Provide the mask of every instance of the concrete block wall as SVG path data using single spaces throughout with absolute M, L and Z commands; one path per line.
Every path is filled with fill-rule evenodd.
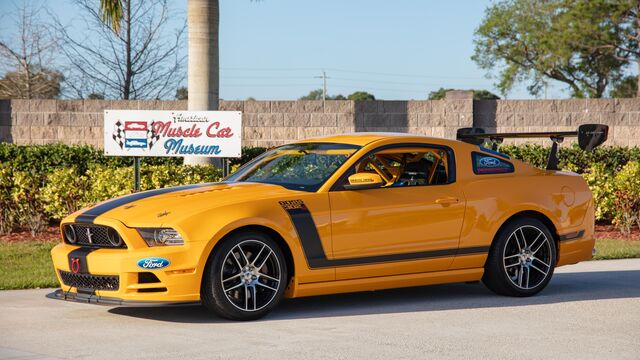
M 243 111 L 243 146 L 256 146 L 269 147 L 301 139 L 326 135 L 354 132 L 354 101 L 308 101 L 239 101 L 235 102 L 225 101 L 221 102 L 220 110 L 231 110 L 228 104 L 235 104 L 233 110 Z
M 559 100 L 489 100 L 475 101 L 464 94 L 457 94 L 443 100 L 377 101 L 221 101 L 220 110 L 243 111 L 243 145 L 269 147 L 301 139 L 318 136 L 354 132 L 405 132 L 437 137 L 454 138 L 457 128 L 474 126 L 501 132 L 574 130 L 577 125 L 585 123 L 602 123 L 610 125 L 609 145 L 640 146 L 640 99 L 581 99 Z M 11 142 L 18 144 L 44 144 L 48 143 L 87 144 L 97 147 L 103 147 L 103 110 L 108 109 L 170 110 L 187 110 L 187 101 L 132 100 L 128 101 L 104 100 L 0 100 L 0 141 Z M 534 142 L 550 145 L 549 139 L 512 140 L 507 142 Z
M 640 146 L 640 99 L 569 99 L 567 100 L 486 100 L 474 102 L 474 126 L 483 127 L 490 131 L 505 132 L 546 131 L 574 131 L 579 124 L 594 123 L 610 125 L 609 137 L 606 145 L 632 146 Z M 506 141 L 505 143 L 517 143 L 532 142 L 548 145 L 552 143 L 547 139 L 519 139 Z M 570 143 L 576 140 L 566 139 L 564 143 Z
M 454 138 L 457 128 L 473 126 L 473 100 L 431 100 L 415 101 L 410 101 L 361 101 L 355 102 L 356 116 L 355 129 L 359 132 L 394 132 L 411 133 L 429 136 Z
M 188 108 L 186 101 L 150 101 L 142 100 L 138 101 L 94 100 L 0 100 L 0 141 L 6 141 L 18 144 L 34 144 L 63 143 L 72 145 L 79 144 L 86 144 L 101 148 L 103 144 L 103 110 L 108 109 L 155 109 L 164 110 L 175 109 L 179 110 Z

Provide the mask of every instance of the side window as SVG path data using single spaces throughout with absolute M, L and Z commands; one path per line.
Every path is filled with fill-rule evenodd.
M 487 174 L 495 174 L 510 173 L 514 171 L 513 164 L 507 161 L 495 156 L 490 155 L 477 152 L 472 152 L 472 164 L 474 173 L 478 175 Z
M 405 148 L 400 148 L 384 149 L 371 154 L 360 161 L 350 172 L 350 174 L 355 173 L 367 172 L 378 173 L 386 184 L 385 187 L 401 187 L 414 186 L 437 185 L 448 183 L 449 176 L 449 156 L 447 151 L 439 148 L 417 147 L 409 147 Z

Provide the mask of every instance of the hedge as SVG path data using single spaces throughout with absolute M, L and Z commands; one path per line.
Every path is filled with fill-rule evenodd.
M 126 157 L 108 157 L 103 155 L 102 151 L 89 146 L 70 146 L 59 144 L 37 146 L 32 144 L 23 146 L 4 143 L 0 143 L 0 234 L 4 234 L 20 229 L 26 229 L 35 234 L 39 232 L 52 222 L 57 222 L 70 213 L 81 208 L 106 199 L 133 192 L 133 159 Z M 192 183 L 220 181 L 221 171 L 211 166 L 184 166 L 182 158 L 167 157 L 141 158 L 141 189 L 145 190 Z M 236 167 L 265 151 L 267 148 L 243 148 L 243 158 L 230 160 L 232 167 Z
M 19 229 L 27 229 L 35 234 L 52 222 L 58 221 L 67 214 L 85 206 L 110 198 L 132 192 L 133 182 L 132 158 L 122 157 L 105 157 L 101 151 L 88 146 L 46 145 L 29 145 L 23 146 L 0 142 L 0 233 L 7 233 Z M 596 220 L 612 222 L 623 231 L 629 231 L 634 224 L 640 225 L 640 148 L 602 147 L 586 153 L 575 146 L 561 148 L 559 155 L 561 168 L 581 173 L 593 192 L 596 205 Z M 145 190 L 190 183 L 218 181 L 221 177 L 220 170 L 207 166 L 182 166 L 182 158 L 159 158 L 142 158 L 141 189 Z M 549 149 L 538 145 L 502 146 L 500 151 L 540 167 L 545 167 Z M 243 148 L 243 158 L 232 161 L 234 168 L 265 151 L 265 148 Z

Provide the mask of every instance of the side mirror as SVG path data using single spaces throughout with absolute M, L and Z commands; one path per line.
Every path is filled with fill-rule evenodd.
M 608 136 L 608 125 L 592 124 L 583 124 L 578 127 L 578 143 L 580 148 L 586 151 L 592 150 L 606 141 Z
M 343 187 L 348 190 L 357 190 L 378 188 L 383 185 L 383 181 L 381 177 L 377 174 L 371 173 L 358 173 L 351 175 L 348 179 L 349 183 Z

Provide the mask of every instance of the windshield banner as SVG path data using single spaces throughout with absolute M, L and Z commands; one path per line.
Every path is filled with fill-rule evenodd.
M 131 110 L 104 110 L 104 154 L 110 156 L 189 156 L 222 157 L 232 158 L 241 156 L 241 112 L 233 111 L 153 111 Z

